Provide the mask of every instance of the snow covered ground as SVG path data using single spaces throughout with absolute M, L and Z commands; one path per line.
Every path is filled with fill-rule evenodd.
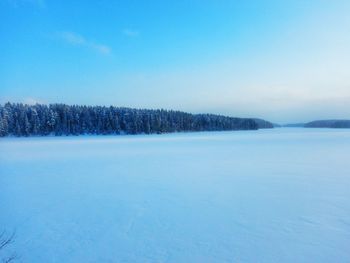
M 16 240 L 10 247 L 20 255 L 18 262 L 48 263 L 53 262 L 278 262 L 350 262 L 350 130 L 285 128 L 271 130 L 132 136 L 106 136 L 26 138 L 10 138 L 0 139 L 0 227 L 9 231 L 16 229 Z

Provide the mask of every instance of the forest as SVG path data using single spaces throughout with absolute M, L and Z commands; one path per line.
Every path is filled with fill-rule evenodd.
M 147 134 L 198 131 L 252 130 L 258 129 L 258 125 L 253 119 L 247 118 L 239 118 L 210 114 L 194 114 L 178 111 L 159 109 L 155 110 L 145 109 L 135 109 L 131 108 L 108 106 L 95 106 L 56 104 L 52 104 L 48 105 L 42 104 L 29 105 L 20 103 L 12 103 L 8 102 L 0 106 L 0 136 L 39 136 L 56 135 L 54 136 L 93 134 L 97 135 L 120 134 Z
M 309 128 L 350 128 L 350 120 L 317 120 L 305 124 L 304 127 Z

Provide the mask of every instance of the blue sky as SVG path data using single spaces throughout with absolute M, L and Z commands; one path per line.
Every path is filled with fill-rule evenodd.
M 44 103 L 59 102 L 71 104 L 110 105 L 144 108 L 163 108 L 197 112 L 207 112 L 246 117 L 259 117 L 282 123 L 327 118 L 350 118 L 350 1 L 332 0 L 275 0 L 225 1 L 188 0 L 166 1 L 157 0 L 147 1 L 105 1 L 0 0 L 0 102 L 10 101 L 31 103 L 40 102 Z

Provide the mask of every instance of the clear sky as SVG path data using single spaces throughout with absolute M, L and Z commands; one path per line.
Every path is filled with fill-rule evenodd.
M 40 102 L 44 103 L 61 102 L 71 104 L 106 105 L 125 106 L 141 108 L 164 108 L 194 112 L 206 112 L 245 117 L 260 117 L 276 122 L 284 123 L 329 118 L 350 118 L 350 0 L 175 0 L 171 1 L 157 0 L 110 0 L 90 1 L 82 0 L 66 1 L 36 0 L 0 0 L 0 104 L 6 101 L 31 103 Z

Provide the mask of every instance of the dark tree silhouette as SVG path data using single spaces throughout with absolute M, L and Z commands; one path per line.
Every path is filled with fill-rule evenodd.
M 318 121 L 313 121 L 305 124 L 304 127 L 309 128 L 350 128 L 350 120 L 316 120 Z
M 4 105 L 0 105 L 0 136 L 15 135 L 13 136 L 64 135 L 97 134 L 137 134 L 164 133 L 190 131 L 212 131 L 235 130 L 246 130 L 257 129 L 258 125 L 253 119 L 228 117 L 219 115 L 209 114 L 193 114 L 177 111 L 158 109 L 159 110 L 136 109 L 120 107 L 90 106 L 85 106 L 58 104 L 42 105 L 44 104 L 29 105 L 18 103 L 7 103 Z

